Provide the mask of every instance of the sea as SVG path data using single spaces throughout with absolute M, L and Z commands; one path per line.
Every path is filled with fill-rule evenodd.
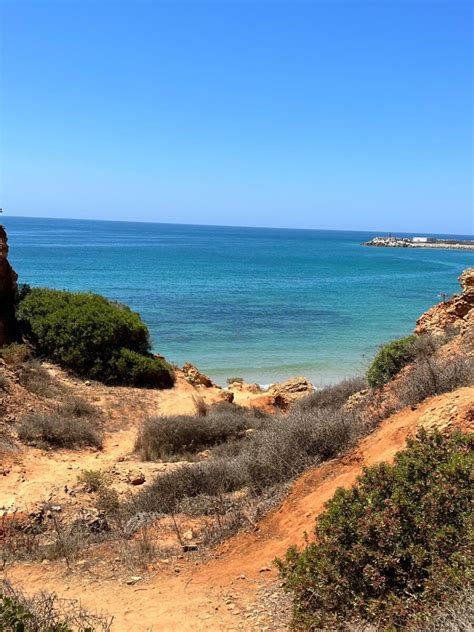
M 383 233 L 269 228 L 253 228 L 15 217 L 6 216 L 1 219 L 8 231 L 11 263 L 19 273 L 19 283 L 78 291 L 95 292 L 126 304 L 141 314 L 150 331 L 153 349 L 180 366 L 188 360 L 222 386 L 230 376 L 265 385 L 300 375 L 308 378 L 319 386 L 364 373 L 380 344 L 412 332 L 417 318 L 432 305 L 459 290 L 457 278 L 466 267 L 474 266 L 474 253 L 458 251 L 367 247 L 361 243 Z M 456 238 L 473 239 L 465 235 L 448 235 Z

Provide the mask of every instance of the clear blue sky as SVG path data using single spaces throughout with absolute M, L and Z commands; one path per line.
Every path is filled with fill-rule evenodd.
M 2 40 L 2 141 L 3 171 L 1 204 L 13 215 L 137 220 L 188 223 L 464 233 L 474 234 L 472 174 L 472 7 L 468 1 L 280 2 L 126 2 L 1 0 Z

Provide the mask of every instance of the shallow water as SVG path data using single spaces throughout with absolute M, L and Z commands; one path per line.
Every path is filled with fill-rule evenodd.
M 20 275 L 20 282 L 71 290 L 90 290 L 123 302 L 140 312 L 150 329 L 155 350 L 179 364 L 189 360 L 221 384 L 230 375 L 265 384 L 302 374 L 319 384 L 363 372 L 379 343 L 410 333 L 419 315 L 439 300 L 439 293 L 458 292 L 457 277 L 465 267 L 474 266 L 474 253 L 459 251 L 362 247 L 360 243 L 380 233 L 219 227 L 5 217 L 1 218 L 9 233 L 11 262 Z

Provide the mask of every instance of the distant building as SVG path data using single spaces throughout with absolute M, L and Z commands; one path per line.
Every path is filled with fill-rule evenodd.
M 414 237 L 412 241 L 418 243 L 426 243 L 428 240 L 428 238 L 426 237 Z

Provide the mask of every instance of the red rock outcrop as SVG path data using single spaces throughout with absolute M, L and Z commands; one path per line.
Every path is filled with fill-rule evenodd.
M 214 387 L 215 386 L 211 379 L 207 376 L 198 370 L 195 366 L 188 362 L 184 364 L 181 370 L 183 376 L 186 381 L 194 386 Z
M 17 275 L 11 266 L 8 260 L 8 249 L 7 236 L 4 227 L 0 224 L 0 347 L 8 344 L 14 339 L 15 331 L 14 306 L 14 298 L 17 285 Z
M 418 335 L 428 333 L 435 335 L 440 335 L 446 332 L 449 328 L 456 327 L 461 333 L 467 328 L 472 326 L 474 322 L 474 268 L 468 268 L 459 276 L 459 281 L 463 291 L 461 294 L 455 295 L 447 301 L 437 304 L 420 317 L 417 321 L 414 333 Z
M 285 410 L 296 401 L 311 394 L 314 390 L 313 386 L 305 377 L 295 377 L 283 383 L 274 385 L 268 390 L 266 394 L 274 398 L 274 404 L 279 408 Z

